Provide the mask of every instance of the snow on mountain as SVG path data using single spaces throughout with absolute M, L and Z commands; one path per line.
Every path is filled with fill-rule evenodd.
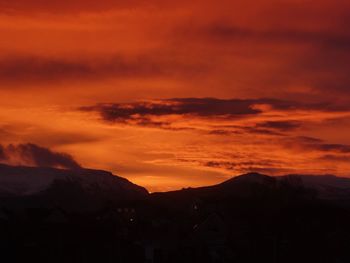
M 137 198 L 147 195 L 147 190 L 130 182 L 126 179 L 116 176 L 109 172 L 97 170 L 85 169 L 78 169 L 70 170 L 50 168 L 34 167 L 11 166 L 0 164 L 0 195 L 7 195 L 26 196 L 40 193 L 47 191 L 57 183 L 70 184 L 74 184 L 79 186 L 83 190 L 90 193 L 103 193 L 114 194 L 116 198 Z

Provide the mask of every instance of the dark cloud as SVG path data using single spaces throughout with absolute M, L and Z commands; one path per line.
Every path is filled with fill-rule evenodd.
M 237 125 L 225 126 L 218 127 L 222 129 L 215 129 L 209 132 L 210 134 L 219 135 L 245 134 L 246 133 L 266 135 L 279 136 L 286 136 L 285 132 L 292 131 L 302 126 L 303 123 L 298 121 L 268 121 L 259 123 L 249 126 L 241 126 Z
M 189 74 L 192 76 L 199 74 L 205 69 L 200 65 L 192 65 L 172 60 L 167 61 L 165 58 L 159 59 L 148 55 L 131 58 L 127 58 L 120 56 L 69 59 L 58 58 L 21 56 L 16 56 L 10 57 L 0 57 L 0 82 L 13 84 L 47 82 L 80 81 L 87 81 L 114 78 L 143 78 L 168 76 L 169 77 L 179 75 L 185 76 Z
M 246 114 L 249 110 L 248 114 L 255 113 L 259 113 L 262 111 L 257 109 L 253 109 L 253 106 L 258 105 L 270 105 L 272 108 L 282 110 L 305 109 L 315 109 L 324 108 L 328 103 L 324 103 L 304 104 L 294 101 L 283 100 L 271 98 L 247 99 L 229 99 L 207 98 L 174 98 L 172 99 L 162 100 L 165 102 L 171 102 L 180 103 L 194 109 L 198 108 L 200 106 L 202 107 L 204 115 L 211 115 L 206 113 L 206 111 L 215 115 Z M 207 110 L 206 107 L 211 107 Z
M 324 155 L 319 158 L 321 161 L 338 162 L 346 163 L 350 163 L 350 155 L 337 155 L 331 154 L 328 154 Z
M 315 145 L 310 145 L 311 147 L 316 149 L 320 151 L 328 151 L 333 152 L 331 151 L 342 153 L 350 153 L 350 145 L 340 144 L 313 144 Z
M 242 125 L 223 125 L 219 126 L 215 125 L 212 128 L 214 129 L 209 132 L 209 134 L 218 135 L 230 135 L 234 134 L 243 135 L 248 133 L 251 134 L 271 135 L 274 136 L 285 136 L 285 134 L 278 130 L 272 129 L 267 128 L 260 126 L 260 123 L 257 124 L 247 125 L 246 126 Z
M 88 12 L 92 12 L 109 11 L 115 9 L 134 8 L 140 6 L 146 7 L 149 6 L 158 6 L 162 5 L 162 1 L 156 0 L 149 1 L 131 0 L 126 1 L 120 0 L 102 0 L 98 1 L 94 0 L 69 0 L 71 1 L 53 0 L 49 1 L 43 0 L 33 0 L 29 1 L 25 0 L 0 0 L 0 4 L 1 12 L 6 13 L 30 12 L 35 13 L 47 12 L 52 13 L 67 13 Z
M 64 153 L 53 152 L 49 149 L 32 144 L 28 143 L 29 144 L 25 144 L 13 145 L 11 144 L 5 147 L 0 144 L 0 162 L 17 165 L 25 165 L 43 167 L 51 167 L 73 169 L 78 169 L 82 167 L 69 155 Z
M 137 120 L 137 122 L 150 122 L 149 116 L 185 115 L 194 115 L 203 117 L 226 116 L 234 116 L 236 117 L 244 115 L 259 114 L 261 111 L 252 107 L 258 101 L 250 100 L 226 100 L 211 98 L 186 98 L 184 99 L 171 99 L 152 102 L 139 102 L 127 104 L 101 104 L 94 106 L 80 108 L 84 111 L 94 111 L 100 113 L 103 119 L 107 121 L 118 122 L 125 122 L 133 120 Z
M 265 135 L 280 136 L 284 136 L 284 134 L 280 132 L 273 130 L 262 128 L 256 127 L 257 126 L 253 127 L 243 127 L 241 128 L 243 132 L 247 133 L 256 134 Z
M 286 164 L 280 161 L 276 160 L 265 159 L 248 161 L 237 161 L 219 160 L 205 161 L 195 160 L 181 159 L 177 159 L 177 161 L 185 163 L 195 163 L 201 166 L 220 169 L 227 170 L 231 172 L 241 173 L 252 172 L 267 172 L 272 175 L 282 174 L 287 172 L 291 172 L 292 170 L 288 168 Z
M 284 71 L 288 71 L 292 75 L 298 75 L 301 81 L 307 85 L 312 86 L 314 91 L 319 92 L 321 96 L 326 95 L 323 93 L 327 92 L 327 96 L 334 98 L 338 100 L 342 100 L 347 97 L 340 97 L 341 95 L 345 96 L 349 96 L 350 92 L 349 85 L 350 87 L 350 77 L 348 73 L 348 70 L 350 66 L 350 44 L 348 44 L 348 48 L 346 51 L 337 49 L 334 50 L 328 49 L 327 50 L 314 48 L 315 49 L 309 51 L 288 67 L 286 67 Z
M 222 129 L 215 129 L 210 131 L 209 134 L 216 135 L 235 135 L 233 134 L 241 135 L 248 134 L 246 133 L 253 134 L 267 135 L 278 136 L 284 136 L 285 134 L 281 132 L 278 131 L 265 128 L 261 128 L 256 125 L 254 126 L 246 126 L 232 125 L 228 126 L 222 125 L 224 126 L 220 127 Z
M 292 20 L 288 26 L 284 25 L 271 24 L 270 28 L 257 26 L 245 27 L 243 25 L 228 21 L 217 22 L 207 25 L 201 25 L 196 28 L 186 27 L 186 35 L 204 43 L 211 43 L 222 49 L 233 49 L 229 56 L 245 57 L 252 53 L 259 59 L 267 59 L 269 63 L 278 63 L 278 67 L 274 67 L 270 72 L 268 68 L 263 76 L 255 73 L 251 85 L 264 86 L 271 90 L 275 94 L 280 93 L 284 96 L 292 95 L 299 96 L 291 87 L 308 87 L 305 92 L 308 97 L 303 99 L 316 100 L 325 98 L 326 91 L 335 104 L 335 100 L 345 100 L 345 103 L 349 103 L 348 97 L 339 98 L 339 94 L 349 96 L 350 77 L 348 71 L 350 64 L 350 36 L 349 29 L 350 21 L 347 14 L 339 8 L 339 16 L 334 16 L 331 23 L 326 27 L 322 26 L 318 29 L 304 29 L 296 26 Z M 254 71 L 256 68 L 246 68 L 247 71 Z M 278 87 L 286 87 L 281 91 Z M 232 60 L 234 65 L 240 67 Z M 260 91 L 256 87 L 256 92 Z
M 296 141 L 302 143 L 318 144 L 323 143 L 323 140 L 322 139 L 306 136 L 298 136 L 300 137 L 296 137 Z
M 239 162 L 229 161 L 212 161 L 204 162 L 203 165 L 208 167 L 217 168 L 223 168 L 227 170 L 235 170 L 240 169 L 238 170 L 245 169 L 250 169 L 253 167 L 273 167 L 281 163 L 277 162 L 279 161 L 269 160 L 261 160 L 257 161 L 243 161 Z
M 271 129 L 283 131 L 287 131 L 294 130 L 301 127 L 302 123 L 298 121 L 267 121 L 269 122 L 265 122 L 257 124 L 256 126 L 259 127 Z
M 210 131 L 209 130 L 209 134 L 214 135 L 229 135 L 240 134 L 243 133 L 237 130 L 231 130 L 219 129 L 215 129 Z
M 236 26 L 232 26 L 225 24 L 215 24 L 202 31 L 210 38 L 227 42 L 228 41 L 242 41 L 246 40 L 262 42 L 275 42 L 290 44 L 316 44 L 328 48 L 344 49 L 348 50 L 350 45 L 350 34 L 330 32 L 331 31 L 308 31 L 284 29 L 279 29 L 263 30 L 253 29 Z
M 168 99 L 155 101 L 151 101 L 119 104 L 99 104 L 94 106 L 84 107 L 80 110 L 87 111 L 92 111 L 100 113 L 103 119 L 107 121 L 124 122 L 131 120 L 135 120 L 143 122 L 149 122 L 149 116 L 183 115 L 193 115 L 201 117 L 218 117 L 235 118 L 247 115 L 256 115 L 262 113 L 262 111 L 254 106 L 259 105 L 270 105 L 272 108 L 282 110 L 305 109 L 317 109 L 322 106 L 318 104 L 308 105 L 303 105 L 299 103 L 272 99 L 228 99 L 206 98 L 176 98 L 172 99 Z M 283 123 L 275 123 L 276 128 L 278 126 L 282 127 Z M 289 124 L 285 123 L 285 127 Z
M 275 110 L 284 111 L 287 115 L 289 111 L 305 110 L 336 111 L 340 108 L 330 106 L 326 103 L 308 104 L 304 104 L 297 102 L 265 98 L 259 99 L 228 99 L 206 98 L 174 98 L 168 99 L 128 103 L 120 103 L 100 104 L 80 108 L 81 111 L 98 113 L 104 121 L 111 123 L 118 123 L 136 126 L 149 127 L 173 130 L 195 130 L 214 135 L 251 134 L 259 134 L 275 136 L 285 136 L 287 131 L 293 131 L 302 126 L 304 122 L 291 120 L 258 122 L 250 125 L 224 125 L 223 121 L 233 121 L 260 115 L 261 113 Z M 202 124 L 206 127 L 192 127 L 185 121 L 190 121 L 194 118 L 202 118 L 207 120 L 208 124 Z M 178 116 L 182 118 L 176 118 Z
M 307 137 L 297 137 L 295 138 L 290 138 L 286 144 L 287 147 L 292 148 L 298 148 L 303 150 L 304 151 L 330 152 L 339 153 L 345 154 L 350 153 L 350 145 L 344 144 L 339 144 L 327 143 L 322 140 L 317 138 Z

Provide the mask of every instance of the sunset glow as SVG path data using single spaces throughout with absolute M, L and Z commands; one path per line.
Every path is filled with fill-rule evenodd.
M 0 162 L 34 166 L 39 165 L 29 152 L 47 150 L 63 154 L 57 162 L 50 159 L 44 165 L 65 167 L 71 165 L 111 171 L 147 188 L 151 192 L 214 184 L 243 173 L 252 171 L 275 175 L 294 173 L 317 174 L 332 174 L 350 177 L 350 31 L 350 2 L 339 0 L 301 0 L 221 1 L 162 1 L 76 0 L 68 1 L 50 0 L 0 0 Z

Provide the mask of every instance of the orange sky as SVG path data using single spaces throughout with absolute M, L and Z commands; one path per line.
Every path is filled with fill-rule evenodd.
M 147 1 L 89 0 L 53 1 L 35 0 L 0 0 L 0 145 L 32 143 L 55 151 L 69 153 L 81 166 L 109 170 L 144 186 L 151 191 L 166 190 L 217 183 L 243 172 L 256 171 L 269 174 L 300 173 L 330 173 L 350 177 L 350 79 L 348 71 L 350 67 L 350 1 L 318 0 L 194 1 L 153 0 Z M 27 158 L 7 158 L 4 162 L 34 165 Z

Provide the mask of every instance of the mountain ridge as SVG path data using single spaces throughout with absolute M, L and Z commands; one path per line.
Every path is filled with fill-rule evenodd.
M 0 196 L 30 196 L 40 194 L 44 194 L 51 191 L 53 186 L 57 188 L 58 184 L 62 193 L 58 193 L 56 188 L 57 195 L 65 192 L 64 186 L 73 185 L 92 195 L 97 195 L 105 196 L 112 199 L 143 199 L 149 196 L 157 196 L 157 195 L 186 193 L 190 194 L 198 192 L 212 193 L 216 192 L 223 195 L 235 193 L 243 196 L 247 195 L 254 185 L 264 187 L 271 188 L 286 182 L 291 185 L 318 190 L 317 191 L 320 197 L 325 199 L 350 198 L 350 178 L 340 177 L 333 175 L 318 175 L 290 174 L 282 176 L 271 176 L 264 174 L 253 172 L 236 176 L 215 185 L 192 188 L 191 187 L 167 192 L 156 192 L 151 194 L 144 188 L 135 184 L 124 178 L 107 171 L 101 170 L 81 168 L 77 169 L 61 169 L 45 167 L 12 166 L 4 164 L 0 164 Z
M 91 190 L 95 187 L 99 187 L 106 191 L 118 191 L 122 194 L 127 194 L 129 191 L 141 196 L 148 194 L 148 191 L 144 188 L 135 184 L 124 178 L 102 170 L 87 169 L 83 168 L 75 169 L 61 169 L 46 167 L 9 166 L 11 165 L 0 164 L 0 192 L 4 194 L 10 194 L 20 196 L 35 195 L 45 191 L 58 181 L 63 181 L 66 183 L 78 183 L 83 189 L 87 191 Z

